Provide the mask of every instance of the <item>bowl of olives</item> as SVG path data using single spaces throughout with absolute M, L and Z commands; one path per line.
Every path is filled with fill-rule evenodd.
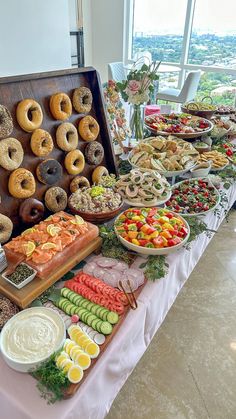
M 200 101 L 199 102 L 195 101 L 188 102 L 183 104 L 181 107 L 182 112 L 184 112 L 197 116 L 204 118 L 209 119 L 212 117 L 215 112 L 217 108 L 212 102 L 212 98 L 207 96 Z M 204 102 L 204 100 L 209 98 L 211 102 L 211 103 Z

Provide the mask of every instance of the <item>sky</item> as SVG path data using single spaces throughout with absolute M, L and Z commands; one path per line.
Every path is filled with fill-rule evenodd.
M 183 34 L 187 2 L 187 0 L 135 0 L 134 23 L 134 32 L 143 32 L 153 34 Z M 196 0 L 193 28 L 195 32 L 202 33 L 236 34 L 236 0 Z

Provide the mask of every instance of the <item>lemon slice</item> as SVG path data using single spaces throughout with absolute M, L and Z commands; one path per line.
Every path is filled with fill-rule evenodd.
M 56 248 L 56 244 L 50 242 L 46 242 L 48 243 L 44 243 L 42 246 L 42 249 L 45 250 L 54 249 Z
M 91 342 L 86 345 L 85 350 L 91 358 L 95 358 L 99 355 L 100 351 L 99 347 L 95 342 Z
M 91 360 L 88 354 L 84 353 L 80 353 L 79 355 L 78 353 L 74 360 L 76 364 L 80 366 L 83 370 L 85 370 L 89 368 L 91 364 Z
M 31 255 L 34 251 L 36 247 L 34 242 L 30 241 L 28 241 L 25 245 L 26 255 L 27 257 Z
M 75 365 L 71 366 L 68 372 L 68 378 L 70 382 L 75 384 L 80 382 L 82 380 L 83 376 L 83 372 L 82 368 L 78 365 Z
M 47 226 L 47 230 L 48 234 L 49 234 L 53 237 L 57 235 L 61 230 L 61 228 L 57 226 L 53 225 L 55 224 L 50 224 Z
M 80 225 L 85 224 L 85 223 L 84 219 L 80 216 L 79 215 L 75 215 L 75 219 L 71 220 L 70 220 L 72 224 L 75 224 Z
M 35 232 L 37 230 L 34 228 L 29 228 L 27 229 L 21 233 L 21 236 L 24 236 L 31 233 Z

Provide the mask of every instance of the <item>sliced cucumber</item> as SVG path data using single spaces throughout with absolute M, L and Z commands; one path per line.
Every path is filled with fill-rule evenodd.
M 101 329 L 101 333 L 105 335 L 107 335 L 111 334 L 113 329 L 112 330 L 112 325 L 108 322 L 102 322 L 101 328 L 99 329 Z
M 101 326 L 103 322 L 102 320 L 99 320 L 96 325 L 96 329 L 100 334 L 101 332 Z
M 108 322 L 113 325 L 114 324 L 116 324 L 119 320 L 119 315 L 115 312 L 110 311 L 110 313 L 109 311 L 106 317 L 107 322 Z

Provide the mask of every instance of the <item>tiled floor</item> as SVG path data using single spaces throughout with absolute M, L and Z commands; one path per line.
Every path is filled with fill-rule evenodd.
M 203 419 L 207 418 L 216 419 L 236 419 L 236 211 L 231 210 L 229 223 L 224 222 L 210 244 L 182 290 L 148 349 L 116 398 L 106 419 Z

